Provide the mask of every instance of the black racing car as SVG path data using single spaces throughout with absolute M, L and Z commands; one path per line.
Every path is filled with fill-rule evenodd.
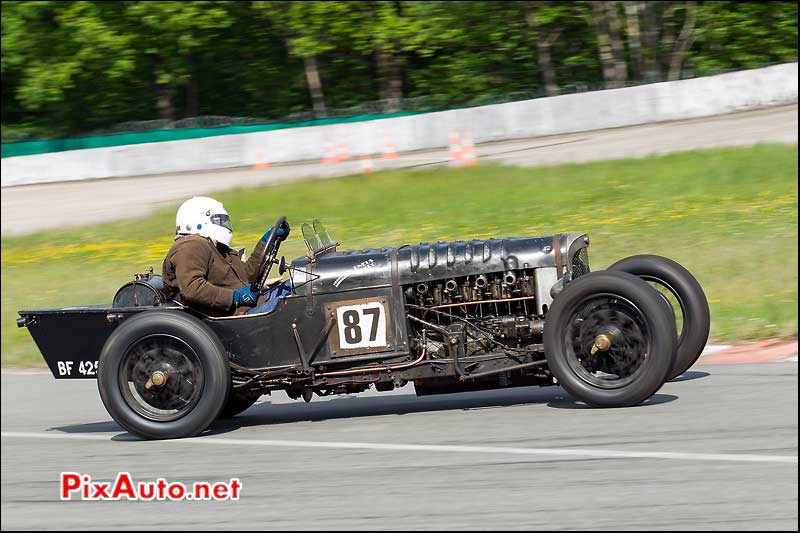
M 667 380 L 684 372 L 695 362 L 707 340 L 710 319 L 706 299 L 694 276 L 672 260 L 656 256 L 634 256 L 616 263 L 608 270 L 589 273 L 588 238 L 585 234 L 427 243 L 390 248 L 341 251 L 317 221 L 302 228 L 309 254 L 288 264 L 278 253 L 282 241 L 272 232 L 251 289 L 259 292 L 275 264 L 282 275 L 288 271 L 293 289 L 272 312 L 211 318 L 163 296 L 159 276 L 138 275 L 117 292 L 112 304 L 19 311 L 18 326 L 27 327 L 56 379 L 97 378 L 101 398 L 112 418 L 133 434 L 152 439 L 190 437 L 203 432 L 216 418 L 233 416 L 248 408 L 262 395 L 281 389 L 294 398 L 361 392 L 372 386 L 383 392 L 413 381 L 418 396 L 505 387 L 559 384 L 576 399 L 596 407 L 628 407 L 648 399 Z M 287 224 L 284 216 L 275 225 Z

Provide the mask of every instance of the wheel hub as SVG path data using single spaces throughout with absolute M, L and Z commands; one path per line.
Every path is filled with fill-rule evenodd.
M 144 385 L 145 389 L 149 390 L 154 386 L 158 388 L 164 385 L 169 377 L 169 373 L 159 370 L 152 373 L 150 377 Z
M 565 332 L 565 340 L 570 347 L 568 358 L 570 364 L 582 379 L 594 386 L 602 388 L 619 388 L 632 381 L 646 359 L 648 333 L 646 323 L 640 311 L 630 302 L 616 295 L 604 294 L 587 298 L 576 306 L 570 326 Z
M 611 347 L 612 341 L 612 337 L 608 334 L 604 333 L 596 336 L 594 343 L 591 349 L 591 354 L 593 355 L 599 351 L 607 351 Z
M 624 344 L 625 339 L 622 331 L 616 326 L 611 325 L 602 327 L 601 331 L 596 334 L 590 351 L 591 355 L 595 355 L 598 352 L 607 352 L 611 350 L 618 344 Z
M 156 334 L 143 338 L 130 347 L 123 360 L 119 380 L 124 399 L 133 410 L 147 419 L 162 422 L 174 420 L 188 413 L 200 399 L 204 381 L 203 370 L 198 357 L 194 350 L 183 341 L 174 337 Z

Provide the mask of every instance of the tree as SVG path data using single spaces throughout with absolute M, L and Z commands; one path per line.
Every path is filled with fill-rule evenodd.
M 308 1 L 304 2 L 284 1 L 263 1 L 254 4 L 265 11 L 276 21 L 276 27 L 282 28 L 289 55 L 303 60 L 306 80 L 315 115 L 320 118 L 328 115 L 318 61 L 318 57 L 325 53 L 336 49 L 335 33 L 333 27 L 341 23 L 339 17 L 348 17 L 348 7 L 346 2 L 329 1 Z
M 794 2 L 750 2 L 717 1 L 700 3 L 697 7 L 695 41 L 686 60 L 701 72 L 730 69 L 753 68 L 767 64 L 779 62 L 797 61 L 798 13 L 798 4 Z
M 621 31 L 621 26 L 618 7 L 618 2 L 610 1 L 605 2 L 606 18 L 613 56 L 615 71 L 615 83 L 619 86 L 624 86 L 628 77 L 624 46 Z
M 232 2 L 227 5 L 230 17 L 236 22 L 227 28 L 219 29 L 212 45 L 200 50 L 193 65 L 193 78 L 203 96 L 199 103 L 199 114 L 214 115 L 232 115 L 271 118 L 283 118 L 289 113 L 308 110 L 309 106 L 308 92 L 302 61 L 289 56 L 281 26 L 277 28 L 275 18 L 249 2 Z
M 642 14 L 642 66 L 643 64 L 642 77 L 643 81 L 650 82 L 661 81 L 662 77 L 659 61 L 659 42 L 661 11 L 665 3 L 650 1 L 644 3 Z
M 76 2 L 4 2 L 2 16 L 2 64 L 4 81 L 7 73 L 18 76 L 15 81 L 16 98 L 23 107 L 33 113 L 48 115 L 52 124 L 60 124 L 59 129 L 67 131 L 79 125 L 100 123 L 109 115 L 123 114 L 126 108 L 141 112 L 141 107 L 132 101 L 128 81 L 137 71 L 131 36 L 109 21 L 122 14 L 122 5 L 80 1 Z
M 530 30 L 525 20 L 521 2 L 430 1 L 413 3 L 414 14 L 419 23 L 415 53 L 416 68 L 408 73 L 412 95 L 428 95 L 432 104 L 458 104 L 491 103 L 495 97 L 494 93 L 529 90 L 535 87 L 540 77 Z
M 206 114 L 288 119 L 330 116 L 333 109 L 353 108 L 345 113 L 361 112 L 360 104 L 381 100 L 375 111 L 396 111 L 402 99 L 420 109 L 505 102 L 510 92 L 517 98 L 602 86 L 621 87 L 629 80 L 649 82 L 797 60 L 797 4 L 789 2 L 677 1 L 660 2 L 639 0 L 621 2 L 410 0 L 188 2 L 128 0 L 120 1 L 2 1 L 2 116 L 4 137 L 12 124 L 24 132 L 39 129 L 51 135 L 66 135 L 113 128 L 115 124 L 160 118 L 159 127 L 178 118 Z
M 199 107 L 198 85 L 193 75 L 198 57 L 202 50 L 213 45 L 219 30 L 231 26 L 234 21 L 229 15 L 227 3 L 207 1 L 186 1 L 180 2 L 147 0 L 126 3 L 126 18 L 137 40 L 137 47 L 144 55 L 154 76 L 152 80 L 159 114 L 162 119 L 175 119 L 174 99 L 177 89 L 187 88 L 188 114 L 197 114 Z
M 684 19 L 681 31 L 674 43 L 669 63 L 668 80 L 674 80 L 680 79 L 683 63 L 695 39 L 695 19 L 696 3 L 693 1 L 688 1 L 684 3 Z
M 616 66 L 614 62 L 614 56 L 611 44 L 611 38 L 606 17 L 606 13 L 605 2 L 593 1 L 591 4 L 594 14 L 592 20 L 594 25 L 597 38 L 599 56 L 603 69 L 603 75 L 606 84 L 606 88 L 614 88 L 618 87 L 616 78 L 617 74 Z
M 530 1 L 525 3 L 525 19 L 532 33 L 531 37 L 535 43 L 537 51 L 537 59 L 541 68 L 547 96 L 557 95 L 559 91 L 555 69 L 552 59 L 552 49 L 562 31 L 561 26 L 557 25 L 558 20 L 571 10 L 566 6 L 549 4 L 541 1 Z
M 642 11 L 643 2 L 635 1 L 625 1 L 623 4 L 625 12 L 626 31 L 632 62 L 632 70 L 635 77 L 641 77 L 643 70 L 641 35 L 639 18 Z
M 371 51 L 374 53 L 378 77 L 380 81 L 380 96 L 387 104 L 385 110 L 390 113 L 400 110 L 400 101 L 403 97 L 404 71 L 406 64 L 406 54 L 415 50 L 417 42 L 416 38 L 420 30 L 420 21 L 409 14 L 409 9 L 404 8 L 401 2 L 378 1 L 374 2 L 355 3 L 361 5 L 366 4 L 369 8 L 356 22 L 354 34 L 358 48 L 365 52 Z

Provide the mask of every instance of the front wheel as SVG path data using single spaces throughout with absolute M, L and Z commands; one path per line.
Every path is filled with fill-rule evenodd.
M 126 320 L 111 335 L 104 346 L 100 356 L 98 368 L 98 387 L 102 401 L 112 418 L 132 434 L 149 439 L 165 439 L 191 437 L 203 432 L 217 417 L 226 402 L 231 378 L 228 362 L 221 343 L 210 328 L 197 319 L 183 312 L 162 310 L 143 312 Z
M 706 297 L 700 284 L 688 270 L 678 263 L 668 258 L 652 255 L 638 255 L 623 259 L 610 266 L 609 270 L 621 271 L 636 275 L 650 283 L 663 294 L 676 316 L 678 340 L 676 350 L 676 359 L 667 378 L 672 379 L 687 371 L 699 358 L 707 342 L 710 329 L 710 312 Z
M 674 319 L 669 314 L 658 292 L 636 276 L 622 272 L 600 271 L 587 274 L 569 283 L 553 302 L 546 316 L 544 331 L 544 348 L 548 366 L 560 385 L 576 399 L 597 407 L 624 407 L 638 404 L 650 397 L 662 386 L 674 361 L 677 334 Z

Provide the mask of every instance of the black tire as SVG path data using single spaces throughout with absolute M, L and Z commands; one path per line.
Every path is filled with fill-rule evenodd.
M 111 335 L 102 349 L 98 367 L 98 387 L 102 401 L 113 419 L 131 433 L 147 439 L 166 439 L 192 437 L 204 431 L 217 417 L 227 400 L 231 381 L 229 365 L 222 344 L 210 328 L 194 317 L 179 311 L 145 311 L 124 321 Z M 166 376 L 161 386 L 156 387 L 150 377 L 162 370 Z
M 546 316 L 544 331 L 544 348 L 548 366 L 560 385 L 574 398 L 594 407 L 624 407 L 636 405 L 653 395 L 663 384 L 674 361 L 676 334 L 675 322 L 668 312 L 659 293 L 644 281 L 633 275 L 614 271 L 599 271 L 584 275 L 568 284 L 553 302 Z M 607 351 L 590 352 L 596 338 L 600 333 L 610 333 L 615 340 Z M 616 376 L 616 380 L 606 376 Z
M 253 405 L 261 396 L 261 394 L 245 393 L 240 392 L 231 388 L 225 405 L 218 416 L 219 419 L 229 419 L 243 412 Z
M 679 305 L 682 316 L 682 327 L 679 329 L 675 363 L 669 373 L 668 379 L 673 379 L 688 370 L 699 358 L 707 342 L 710 329 L 710 312 L 707 300 L 703 290 L 699 283 L 686 268 L 673 260 L 664 257 L 652 255 L 638 255 L 623 259 L 610 266 L 608 270 L 613 270 L 627 272 L 638 276 L 646 281 L 662 286 L 672 294 Z

